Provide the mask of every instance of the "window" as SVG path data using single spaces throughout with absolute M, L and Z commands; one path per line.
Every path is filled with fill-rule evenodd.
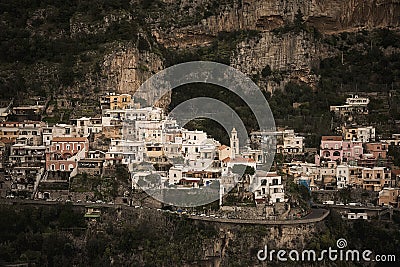
M 335 143 L 335 149 L 338 149 L 339 148 L 337 143 L 336 145 Z
M 66 145 L 66 150 L 70 150 L 70 145 L 68 145 L 70 144 Z
M 56 146 L 56 150 L 60 150 L 60 145 L 57 144 Z
M 60 165 L 60 170 L 64 171 L 65 169 L 65 165 L 63 164 Z
M 77 148 L 77 150 L 81 150 L 81 145 L 78 145 Z

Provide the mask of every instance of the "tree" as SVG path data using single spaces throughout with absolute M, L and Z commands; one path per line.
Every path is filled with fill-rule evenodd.
M 388 149 L 388 157 L 389 155 L 392 159 L 395 166 L 400 166 L 400 147 L 398 146 L 390 145 Z
M 271 67 L 268 65 L 267 65 L 262 69 L 261 74 L 263 78 L 265 78 L 271 75 L 272 73 Z
M 299 8 L 295 16 L 294 23 L 295 27 L 302 28 L 305 21 L 304 22 L 303 15 L 300 9 Z
M 239 165 L 234 165 L 232 169 L 232 172 L 237 174 L 248 175 L 254 175 L 255 173 L 255 171 L 253 167 L 244 165 L 242 164 L 237 164 Z

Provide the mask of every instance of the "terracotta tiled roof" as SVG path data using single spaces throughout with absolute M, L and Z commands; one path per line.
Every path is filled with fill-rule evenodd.
M 224 163 L 227 162 L 244 163 L 251 163 L 255 162 L 254 160 L 250 158 L 236 157 L 233 159 L 232 159 L 229 157 L 226 158 L 222 160 Z
M 322 141 L 342 141 L 342 136 L 322 136 Z
M 54 137 L 52 140 L 52 142 L 84 142 L 88 141 L 88 139 L 84 137 Z
M 7 138 L 1 138 L 0 141 L 1 142 L 5 144 L 11 144 L 16 142 L 12 140 Z
M 225 162 L 230 162 L 231 158 L 230 157 L 226 157 L 228 158 L 222 159 L 222 162 L 227 163 Z

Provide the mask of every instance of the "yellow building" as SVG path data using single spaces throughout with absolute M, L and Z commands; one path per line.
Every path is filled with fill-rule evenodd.
M 109 96 L 110 109 L 114 110 L 117 109 L 123 109 L 130 108 L 132 105 L 133 104 L 132 97 L 130 94 L 117 94 L 115 95 L 109 95 L 108 98 Z
M 384 167 L 376 167 L 372 168 L 364 168 L 362 171 L 363 189 L 371 191 L 379 192 L 380 191 L 385 187 L 389 187 L 391 184 L 391 180 L 390 173 L 387 168 L 386 170 Z
M 400 193 L 400 189 L 398 188 L 383 188 L 379 193 L 379 198 L 378 205 L 382 206 L 385 205 L 391 205 L 396 208 L 399 207 Z
M 9 140 L 16 140 L 19 136 L 19 131 L 20 123 L 18 122 L 2 122 L 0 125 L 0 138 L 5 138 Z

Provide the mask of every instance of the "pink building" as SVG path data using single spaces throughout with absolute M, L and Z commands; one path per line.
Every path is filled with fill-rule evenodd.
M 352 160 L 357 160 L 361 158 L 363 154 L 363 145 L 362 141 L 343 141 L 342 148 L 343 146 L 343 162 L 346 162 Z
M 57 171 L 72 171 L 76 166 L 79 159 L 87 157 L 88 152 L 89 148 L 89 142 L 87 138 L 83 137 L 56 137 L 52 139 L 51 145 L 46 153 L 46 170 Z
M 326 161 L 337 161 L 337 160 L 341 162 L 343 158 L 343 140 L 341 136 L 322 136 L 321 144 L 320 149 L 320 158 L 322 158 Z

